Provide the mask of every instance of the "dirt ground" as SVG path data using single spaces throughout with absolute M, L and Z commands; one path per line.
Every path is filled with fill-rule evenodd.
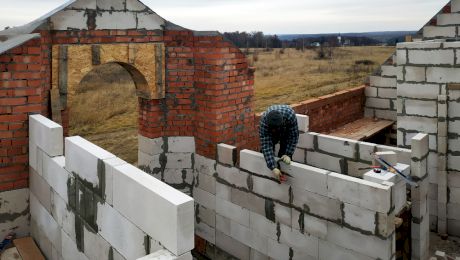
M 446 240 L 442 240 L 440 236 L 439 235 L 435 233 L 431 233 L 430 240 L 430 248 L 431 256 L 434 256 L 436 251 L 440 251 L 445 252 L 448 256 L 453 257 L 460 257 L 460 238 L 451 236 Z

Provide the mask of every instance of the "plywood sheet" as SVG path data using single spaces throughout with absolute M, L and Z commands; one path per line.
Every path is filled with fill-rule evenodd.
M 15 239 L 13 242 L 16 247 L 17 248 L 19 253 L 23 260 L 45 260 L 44 256 L 41 253 L 34 241 L 31 237 L 24 237 L 26 238 Z

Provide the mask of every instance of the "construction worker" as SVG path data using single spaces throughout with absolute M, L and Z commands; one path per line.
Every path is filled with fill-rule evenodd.
M 259 137 L 260 137 L 261 151 L 263 153 L 267 166 L 278 180 L 281 180 L 281 172 L 278 168 L 275 158 L 275 145 L 280 142 L 280 147 L 278 155 L 284 163 L 289 164 L 291 163 L 291 159 L 297 145 L 299 137 L 298 125 L 295 112 L 289 105 L 273 105 L 264 112 L 260 120 Z

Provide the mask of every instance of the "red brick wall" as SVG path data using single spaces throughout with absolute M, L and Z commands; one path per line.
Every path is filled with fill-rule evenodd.
M 298 104 L 293 104 L 292 106 L 295 111 L 300 114 L 308 115 L 310 119 L 310 131 L 322 133 L 327 133 L 337 128 L 361 118 L 364 116 L 364 102 L 365 104 L 364 86 L 342 91 L 332 94 L 304 101 Z
M 48 102 L 48 98 L 44 91 L 49 83 L 48 71 L 46 65 L 48 58 L 47 47 L 42 48 L 43 42 L 36 40 L 31 40 L 24 44 L 0 55 L 0 191 L 23 188 L 28 186 L 28 114 L 42 113 L 47 116 Z
M 364 109 L 365 97 L 364 92 L 365 86 L 361 86 L 359 87 L 341 91 L 336 93 L 307 100 L 297 104 L 292 104 L 291 106 L 296 112 L 298 114 L 308 115 L 310 120 L 309 125 L 309 130 L 313 132 L 323 133 L 327 133 L 331 131 L 356 120 L 364 117 Z M 255 120 L 258 126 L 259 119 L 262 113 L 255 116 Z

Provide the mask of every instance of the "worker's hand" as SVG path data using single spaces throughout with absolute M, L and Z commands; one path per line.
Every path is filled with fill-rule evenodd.
M 272 171 L 274 175 L 277 180 L 280 180 L 281 175 L 281 171 L 277 168 L 273 169 Z
M 281 159 L 284 163 L 289 165 L 291 162 L 291 158 L 287 155 L 283 155 L 281 158 Z

